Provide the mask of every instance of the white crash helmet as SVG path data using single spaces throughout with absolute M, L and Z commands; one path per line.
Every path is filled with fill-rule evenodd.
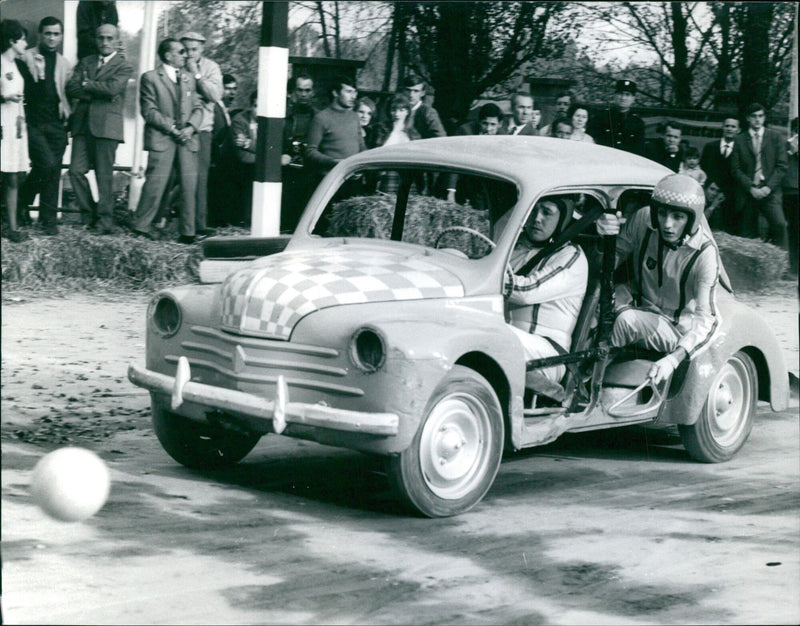
M 665 177 L 658 182 L 653 191 L 650 204 L 651 223 L 657 231 L 659 227 L 657 216 L 659 207 L 682 212 L 687 214 L 689 218 L 683 235 L 694 235 L 700 225 L 705 206 L 705 195 L 702 187 L 694 178 L 681 174 L 672 174 Z

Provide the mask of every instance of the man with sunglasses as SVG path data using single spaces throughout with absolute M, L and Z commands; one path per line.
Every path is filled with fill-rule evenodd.
M 168 197 L 167 190 L 176 170 L 182 193 L 182 200 L 179 215 L 180 243 L 194 243 L 196 228 L 195 216 L 199 142 L 197 132 L 202 120 L 203 110 L 192 74 L 185 71 L 186 51 L 184 45 L 171 37 L 159 43 L 158 55 L 163 64 L 142 75 L 140 87 L 140 110 L 145 121 L 144 148 L 149 151 L 146 178 L 135 214 L 133 229 L 134 235 L 151 239 L 159 239 L 150 227 Z
M 720 275 L 719 255 L 716 244 L 704 222 L 705 197 L 701 185 L 693 178 L 680 174 L 673 174 L 665 177 L 655 186 L 649 208 L 642 208 L 620 229 L 620 214 L 604 214 L 597 220 L 597 230 L 602 236 L 617 235 L 616 266 L 627 260 L 632 260 L 633 275 L 629 285 L 619 285 L 616 292 L 616 317 L 612 333 L 612 346 L 634 345 L 667 354 L 651 366 L 648 376 L 657 384 L 669 378 L 683 360 L 690 359 L 707 345 L 719 321 L 716 314 L 715 291 Z

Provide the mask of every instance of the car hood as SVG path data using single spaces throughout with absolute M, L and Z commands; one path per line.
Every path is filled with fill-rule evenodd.
M 288 340 L 294 327 L 305 316 L 319 309 L 348 304 L 453 297 L 463 297 L 463 285 L 454 274 L 422 258 L 419 253 L 404 254 L 393 251 L 377 251 L 373 248 L 360 249 L 350 245 L 333 249 L 286 252 L 261 258 L 228 276 L 222 286 L 222 328 L 238 334 Z

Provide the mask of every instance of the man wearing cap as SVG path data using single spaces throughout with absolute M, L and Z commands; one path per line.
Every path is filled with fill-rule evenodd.
M 634 103 L 637 91 L 636 83 L 630 80 L 618 80 L 616 84 L 614 105 L 609 109 L 599 112 L 593 116 L 594 123 L 591 135 L 597 144 L 612 147 L 641 155 L 644 153 L 645 126 L 643 120 L 637 115 L 629 111 Z
M 536 203 L 521 232 L 510 259 L 511 272 L 507 278 L 505 289 L 508 301 L 511 327 L 523 346 L 526 361 L 563 354 L 570 350 L 573 333 L 586 291 L 588 279 L 588 262 L 580 247 L 569 241 L 539 261 L 531 271 L 524 275 L 516 273 L 525 265 L 563 230 L 572 215 L 572 207 L 570 201 L 560 198 L 544 198 Z M 557 384 L 565 374 L 565 366 L 560 365 L 537 372 Z
M 197 92 L 200 98 L 203 112 L 198 132 L 199 145 L 198 158 L 198 174 L 196 194 L 196 213 L 197 235 L 201 236 L 211 234 L 207 226 L 208 220 L 208 174 L 210 165 L 214 122 L 214 106 L 223 96 L 222 73 L 217 63 L 203 56 L 203 51 L 206 38 L 201 34 L 193 31 L 184 33 L 179 39 L 186 49 L 187 56 L 185 70 L 193 76 Z
M 667 354 L 651 366 L 648 376 L 657 384 L 669 377 L 684 359 L 691 358 L 707 345 L 718 324 L 716 312 L 715 291 L 720 275 L 719 255 L 716 244 L 703 218 L 705 199 L 702 187 L 695 179 L 682 174 L 671 174 L 662 179 L 654 189 L 649 208 L 645 207 L 636 212 L 620 230 L 621 213 L 601 215 L 596 224 L 600 235 L 617 235 L 616 266 L 631 260 L 633 275 L 630 285 L 619 285 L 616 291 L 616 315 L 611 341 L 614 346 L 634 345 Z

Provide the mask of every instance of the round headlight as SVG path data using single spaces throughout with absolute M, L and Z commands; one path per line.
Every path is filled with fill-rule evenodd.
M 158 333 L 164 337 L 169 337 L 177 333 L 181 325 L 182 317 L 180 308 L 173 298 L 166 296 L 159 296 L 150 304 L 150 317 L 153 327 Z
M 378 370 L 385 362 L 386 351 L 383 339 L 375 330 L 368 328 L 361 328 L 354 333 L 351 343 L 351 355 L 354 362 L 359 368 L 367 372 L 373 372 Z

